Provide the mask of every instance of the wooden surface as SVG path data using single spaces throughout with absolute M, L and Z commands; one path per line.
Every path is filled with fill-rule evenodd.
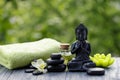
M 105 72 L 106 70 L 105 75 L 101 76 L 90 76 L 88 75 L 84 72 L 64 72 L 52 73 L 48 73 L 36 76 L 34 76 L 30 73 L 24 73 L 24 69 L 14 70 L 9 70 L 1 66 L 0 67 L 0 80 L 120 80 L 120 68 L 119 70 L 120 66 L 120 58 L 115 58 L 115 63 L 109 68 L 105 70 Z

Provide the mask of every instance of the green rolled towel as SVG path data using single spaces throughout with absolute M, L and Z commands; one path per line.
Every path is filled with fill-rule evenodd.
M 31 61 L 35 59 L 42 58 L 42 59 L 46 59 L 52 54 L 50 53 L 57 52 L 58 52 L 60 47 L 60 42 L 57 41 L 49 38 L 44 38 L 46 39 L 43 39 L 39 41 L 32 42 L 20 43 L 13 44 L 3 45 L 0 46 L 0 64 L 4 66 L 9 69 L 13 69 L 23 67 L 29 64 L 30 64 Z

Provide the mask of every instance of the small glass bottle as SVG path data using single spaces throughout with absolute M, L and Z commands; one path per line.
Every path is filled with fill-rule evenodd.
M 66 43 L 62 43 L 60 46 L 60 52 L 62 56 L 64 59 L 64 64 L 66 64 L 66 66 L 71 59 L 72 59 L 72 55 L 69 49 L 70 44 Z

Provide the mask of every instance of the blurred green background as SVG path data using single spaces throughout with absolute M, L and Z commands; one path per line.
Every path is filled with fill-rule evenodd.
M 100 53 L 112 53 L 112 55 L 116 56 L 120 56 L 120 0 L 0 0 L 0 43 L 1 45 L 13 43 L 22 42 L 34 41 L 39 40 L 43 38 L 48 37 L 55 39 L 62 42 L 67 42 L 72 44 L 75 40 L 75 35 L 74 31 L 77 26 L 81 23 L 82 23 L 87 27 L 89 31 L 88 40 L 91 44 L 92 50 L 92 54 L 99 52 Z

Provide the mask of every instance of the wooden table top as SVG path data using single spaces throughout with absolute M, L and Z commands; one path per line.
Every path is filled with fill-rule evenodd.
M 34 76 L 30 73 L 24 73 L 24 69 L 13 70 L 9 70 L 1 66 L 0 67 L 0 80 L 120 80 L 120 68 L 119 70 L 120 66 L 120 58 L 118 57 L 116 57 L 115 60 L 114 64 L 107 69 L 105 69 L 105 75 L 101 76 L 91 76 L 86 74 L 86 72 L 60 72 L 54 73 L 56 72 L 43 74 L 42 75 Z

